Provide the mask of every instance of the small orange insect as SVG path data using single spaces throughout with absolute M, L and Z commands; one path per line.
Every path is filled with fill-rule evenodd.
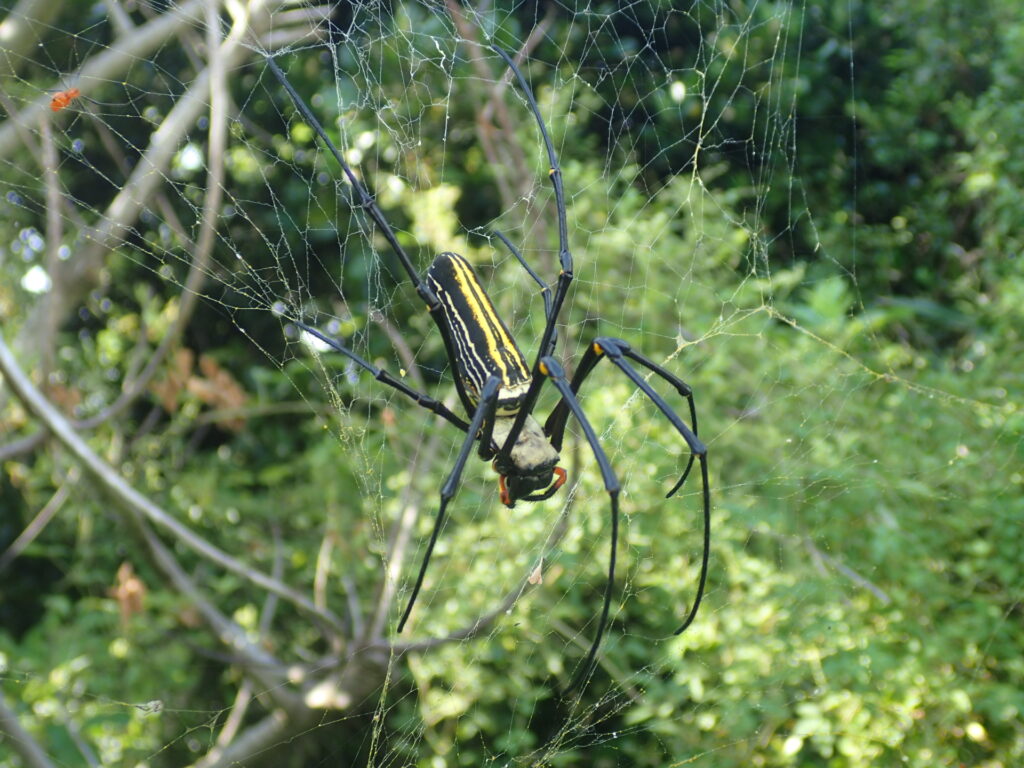
M 57 93 L 51 99 L 50 107 L 53 112 L 58 112 L 66 107 L 79 97 L 81 93 L 80 89 L 75 86 L 67 90 Z

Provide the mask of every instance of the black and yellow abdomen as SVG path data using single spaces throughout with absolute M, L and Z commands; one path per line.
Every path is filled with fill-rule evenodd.
M 494 374 L 502 381 L 498 399 L 498 413 L 510 414 L 517 411 L 530 385 L 530 373 L 523 356 L 511 334 L 497 313 L 473 268 L 466 259 L 456 253 L 446 252 L 437 256 L 425 274 L 425 280 L 440 302 L 439 310 L 432 314 L 445 337 L 457 384 L 467 410 L 471 410 L 479 401 L 479 394 L 488 378 Z

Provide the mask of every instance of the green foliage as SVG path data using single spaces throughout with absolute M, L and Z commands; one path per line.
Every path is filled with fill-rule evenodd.
M 557 700 L 593 630 L 607 567 L 608 503 L 596 464 L 577 435 L 563 453 L 575 481 L 566 534 L 545 564 L 544 578 L 479 637 L 391 659 L 389 687 L 341 718 L 361 738 L 335 741 L 326 721 L 304 732 L 282 766 L 326 759 L 417 765 L 698 765 L 788 768 L 1021 764 L 1024 759 L 1019 527 L 1024 516 L 1024 288 L 1019 212 L 1024 165 L 1020 136 L 1024 23 L 1010 0 L 944 5 L 906 0 L 897 4 L 752 2 L 642 5 L 594 45 L 583 14 L 556 18 L 526 67 L 554 135 L 563 166 L 576 271 L 558 344 L 570 361 L 595 334 L 620 335 L 693 386 L 711 467 L 713 556 L 708 597 L 694 625 L 680 637 L 670 635 L 693 599 L 701 545 L 699 476 L 664 500 L 688 455 L 661 415 L 609 366 L 586 383 L 582 397 L 624 486 L 620 576 L 600 669 L 577 705 Z M 420 512 L 399 582 L 406 591 L 460 435 L 334 356 L 288 342 L 271 303 L 341 318 L 334 332 L 395 373 L 406 365 L 373 314 L 380 306 L 411 348 L 428 392 L 451 395 L 442 342 L 380 238 L 350 206 L 336 168 L 273 85 L 246 69 L 232 83 L 235 98 L 265 137 L 234 125 L 225 185 L 248 216 L 228 217 L 199 310 L 181 344 L 195 359 L 168 358 L 158 383 L 182 374 L 193 386 L 153 387 L 128 414 L 84 434 L 129 482 L 212 543 L 307 594 L 326 568 L 328 605 L 340 615 L 354 604 L 367 622 L 385 571 L 392 522 L 414 505 Z M 187 765 L 210 747 L 233 704 L 241 675 L 190 604 L 163 582 L 119 511 L 87 481 L 2 579 L 0 685 L 22 722 L 60 765 L 84 764 L 73 730 L 93 746 L 102 765 Z M 367 33 L 329 59 L 303 50 L 288 72 L 341 145 L 361 151 L 359 166 L 418 265 L 444 247 L 471 257 L 530 357 L 543 324 L 541 299 L 521 269 L 476 230 L 518 220 L 526 256 L 554 275 L 554 225 L 533 226 L 504 204 L 475 132 L 478 78 L 446 22 L 418 4 L 398 8 L 403 44 Z M 74 392 L 67 408 L 81 419 L 108 405 L 172 326 L 188 264 L 181 244 L 152 216 L 106 263 L 107 278 L 61 327 L 50 393 Z M 471 461 L 411 624 L 411 638 L 441 637 L 491 609 L 532 569 L 570 494 L 508 511 L 496 503 L 492 471 Z M 276 653 L 308 671 L 336 653 L 303 613 L 281 603 L 270 633 L 258 634 L 266 593 L 180 546 L 174 552 L 212 601 Z M 71 459 L 53 443 L 3 463 L 1 551 L 61 486 Z M 22 260 L 0 260 L 0 307 L 8 340 L 25 324 L 36 297 L 20 286 L 32 234 L 46 230 L 40 207 L 10 205 L 2 211 L 3 240 Z M 111 590 L 125 561 L 148 588 L 144 610 L 124 617 Z M 530 171 L 543 180 L 546 164 L 524 104 L 508 99 Z M 67 171 L 68 188 L 87 215 L 102 207 L 90 167 Z M 9 396 L 2 411 L 5 443 L 39 428 Z M 0 182 L 26 200 L 43 196 L 26 169 L 11 161 Z M 197 171 L 171 205 L 191 222 L 203 196 Z M 537 20 L 513 13 L 496 36 L 521 41 Z M 172 94 L 157 66 L 144 74 L 141 91 Z M 123 135 L 144 148 L 138 124 L 126 121 Z M 46 74 L 27 71 L 18 84 L 27 91 Z M 21 765 L 0 747 L 0 768 Z M 100 138 L 82 127 L 88 154 Z

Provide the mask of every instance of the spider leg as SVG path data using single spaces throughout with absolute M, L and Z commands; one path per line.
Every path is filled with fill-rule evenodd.
M 494 454 L 492 447 L 492 437 L 496 419 L 495 417 L 497 405 L 497 396 L 495 396 L 493 405 L 485 417 L 478 435 L 479 441 L 478 454 L 481 459 L 485 460 L 489 460 L 493 458 Z
M 413 265 L 411 260 L 399 243 L 395 234 L 374 199 L 358 179 L 340 151 L 335 146 L 318 120 L 308 106 L 290 83 L 272 56 L 266 55 L 265 60 L 270 70 L 285 90 L 305 121 L 312 127 L 344 172 L 353 190 L 353 202 L 367 211 L 398 258 L 420 296 L 426 303 L 429 311 L 433 312 L 439 308 L 438 300 L 428 285 L 423 281 Z
M 552 314 L 552 302 L 551 289 L 532 268 L 519 251 L 500 230 L 493 230 L 495 235 L 499 238 L 532 278 L 541 288 L 541 293 L 545 308 L 545 319 L 550 321 Z M 549 348 L 544 354 L 553 354 L 557 343 L 557 329 L 553 329 L 550 337 Z
M 492 49 L 499 55 L 517 79 L 537 123 L 549 159 L 549 174 L 555 195 L 559 235 L 559 253 L 560 271 L 553 298 L 547 312 L 546 322 L 531 375 L 532 381 L 508 436 L 500 451 L 507 459 L 521 432 L 527 417 L 533 412 L 543 381 L 543 376 L 540 369 L 542 360 L 553 353 L 556 336 L 556 323 L 573 277 L 573 260 L 569 249 L 567 229 L 567 218 L 561 172 L 556 153 L 530 86 L 513 60 L 504 50 L 492 45 Z
M 480 399 L 454 466 L 440 491 L 440 503 L 433 530 L 410 599 L 398 625 L 397 632 L 401 633 L 408 619 L 421 588 L 430 559 L 444 520 L 446 508 L 456 492 L 465 466 L 477 435 L 485 423 L 494 421 L 499 390 L 501 382 L 497 376 L 490 376 L 481 391 Z
M 469 429 L 469 425 L 462 419 L 451 411 L 443 404 L 435 399 L 412 388 L 385 370 L 376 367 L 345 347 L 336 340 L 322 333 L 318 330 L 299 321 L 292 321 L 302 330 L 312 335 L 347 357 L 358 365 L 372 374 L 376 380 L 393 388 L 403 393 L 422 407 L 442 417 L 464 432 Z
M 552 306 L 551 289 L 532 268 L 519 251 L 501 231 L 495 229 L 493 232 L 499 238 L 527 272 L 534 281 L 540 286 L 545 308 L 545 319 L 550 318 Z M 552 338 L 552 350 L 546 354 L 551 354 L 557 337 L 557 331 Z
M 681 396 L 687 400 L 690 413 L 690 424 L 694 438 L 698 435 L 697 416 L 692 389 L 684 382 L 669 371 L 655 363 L 642 354 L 631 349 L 629 345 L 622 342 L 624 346 L 622 351 L 624 355 L 650 370 L 671 384 Z M 693 466 L 697 453 L 692 451 L 689 460 L 680 478 L 672 489 L 666 494 L 666 498 L 670 498 L 679 491 L 685 482 Z
M 549 356 L 540 359 L 540 372 L 549 379 L 562 396 L 562 400 L 572 412 L 582 428 L 600 469 L 606 490 L 610 496 L 612 529 L 608 573 L 602 608 L 597 630 L 586 659 L 565 691 L 566 694 L 577 688 L 586 680 L 593 668 L 599 646 L 606 629 L 614 584 L 617 550 L 619 515 L 618 498 L 620 490 L 620 484 L 600 443 L 573 391 L 563 369 L 555 359 Z
M 702 561 L 697 592 L 694 602 L 684 621 L 674 634 L 680 634 L 693 622 L 705 592 L 710 550 L 710 495 L 707 462 L 707 448 L 696 434 L 696 417 L 692 399 L 692 390 L 680 380 L 638 353 L 633 352 L 624 340 L 607 337 L 598 337 L 588 348 L 573 379 L 570 391 L 575 393 L 586 377 L 593 369 L 601 358 L 606 356 L 617 367 L 653 402 L 676 429 L 687 443 L 692 453 L 699 461 L 701 467 L 704 529 Z M 627 357 L 637 361 L 674 385 L 690 401 L 694 430 L 690 429 L 668 404 L 628 362 Z M 545 432 L 551 436 L 552 445 L 559 450 L 566 423 L 568 409 L 576 410 L 563 394 L 563 400 L 558 403 L 545 424 Z M 670 496 L 678 490 L 689 471 L 689 464 L 682 479 L 669 494 Z
M 673 386 L 679 394 L 687 400 L 690 413 L 690 422 L 692 437 L 698 437 L 697 416 L 692 390 L 686 383 L 664 368 L 658 365 L 642 354 L 633 350 L 625 340 L 599 337 L 589 346 L 576 371 L 571 384 L 573 393 L 578 392 L 581 385 L 596 365 L 606 354 L 614 360 L 617 356 L 615 352 L 631 359 L 650 370 Z M 568 412 L 565 402 L 559 402 L 548 417 L 544 429 L 556 450 L 561 450 Z M 665 497 L 670 498 L 678 492 L 689 476 L 698 452 L 691 449 L 690 458 L 680 478 Z M 688 444 L 693 448 L 693 444 L 687 439 Z
M 548 437 L 555 450 L 561 452 L 570 408 L 568 401 L 563 396 L 550 413 L 544 425 L 544 432 Z M 571 383 L 570 388 L 573 394 L 577 394 L 583 382 L 594 368 L 602 356 L 590 345 L 578 364 Z

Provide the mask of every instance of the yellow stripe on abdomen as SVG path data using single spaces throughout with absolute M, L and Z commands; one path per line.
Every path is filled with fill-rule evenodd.
M 425 275 L 441 304 L 442 316 L 434 319 L 444 322 L 451 344 L 452 362 L 468 396 L 475 402 L 487 378 L 496 374 L 502 381 L 499 409 L 505 412 L 514 411 L 528 388 L 530 376 L 523 357 L 508 329 L 497 314 L 494 306 L 469 262 L 458 254 L 442 253 L 436 258 Z

